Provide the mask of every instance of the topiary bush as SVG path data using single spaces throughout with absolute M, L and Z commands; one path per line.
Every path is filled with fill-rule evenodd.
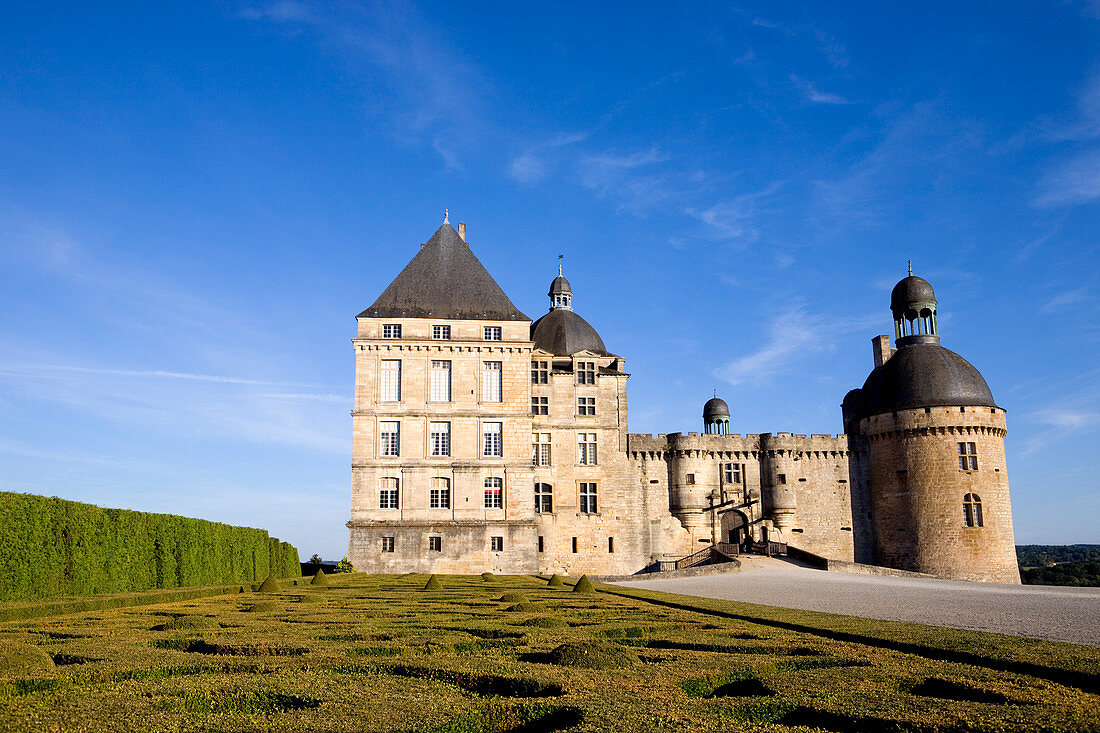
M 596 589 L 592 582 L 589 579 L 587 575 L 582 575 L 573 588 L 573 592 L 580 593 L 595 593 Z
M 312 585 L 328 585 L 329 583 L 328 577 L 324 574 L 323 570 L 318 569 L 318 570 L 312 579 L 310 583 Z
M 424 591 L 442 591 L 443 587 L 437 576 L 432 574 L 422 589 Z
M 566 628 L 570 625 L 562 619 L 554 617 L 544 616 L 536 616 L 523 621 L 520 625 L 529 627 L 548 628 Z
M 53 672 L 55 668 L 55 664 L 51 656 L 45 651 L 39 647 L 29 644 L 11 641 L 0 641 L 0 676 L 25 676 Z
M 277 611 L 282 609 L 282 605 L 279 601 L 273 600 L 263 600 L 254 604 L 246 610 L 248 612 L 259 613 Z
M 508 612 L 525 612 L 523 613 L 536 612 L 542 610 L 542 607 L 536 604 L 529 602 L 519 602 L 505 609 Z
M 498 600 L 499 602 L 510 603 L 521 603 L 528 602 L 529 598 L 524 594 L 520 592 L 506 592 Z
M 547 583 L 547 587 L 560 588 L 564 588 L 565 584 L 561 576 L 555 573 L 550 578 Z
M 586 668 L 591 669 L 618 669 L 633 665 L 638 661 L 636 655 L 624 647 L 606 642 L 594 641 L 587 642 L 571 642 L 560 645 L 549 653 L 549 660 L 554 664 L 562 666 Z
M 257 589 L 257 592 L 264 593 L 276 593 L 280 591 L 281 587 L 279 583 L 273 575 L 269 574 Z
M 355 572 L 354 568 L 346 556 L 337 563 L 334 573 L 350 573 Z
M 496 578 L 492 572 L 481 572 L 481 578 L 485 581 L 490 581 Z

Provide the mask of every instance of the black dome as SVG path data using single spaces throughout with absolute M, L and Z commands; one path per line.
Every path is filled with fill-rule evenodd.
M 572 294 L 571 286 L 568 280 L 563 276 L 559 274 L 552 282 L 548 295 L 551 296 L 558 294 Z
M 558 356 L 567 356 L 585 350 L 604 355 L 608 353 L 600 336 L 588 322 L 571 310 L 557 309 L 551 311 L 534 322 L 531 327 L 531 338 L 537 347 Z
M 720 398 L 714 397 L 706 402 L 703 408 L 703 415 L 704 419 L 715 417 L 729 417 L 730 413 L 727 403 Z
M 977 369 L 959 355 L 935 343 L 915 343 L 898 350 L 881 366 L 872 371 L 863 386 L 861 394 L 862 403 L 860 412 L 865 416 L 912 408 L 939 406 L 996 406 L 988 385 Z
M 935 301 L 936 299 L 934 291 L 930 283 L 922 278 L 910 275 L 897 283 L 891 292 L 891 310 L 895 312 L 903 311 L 912 303 L 918 301 Z

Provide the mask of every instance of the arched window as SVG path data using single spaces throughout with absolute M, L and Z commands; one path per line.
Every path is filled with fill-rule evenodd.
M 538 513 L 553 513 L 553 504 L 552 485 L 543 483 L 535 483 L 535 511 Z
M 964 525 L 967 527 L 983 527 L 983 522 L 982 509 L 980 497 L 976 494 L 968 493 L 964 497 L 963 505 L 964 513 Z
M 399 482 L 398 478 L 389 477 L 380 479 L 379 500 L 379 509 L 397 509 L 399 506 Z

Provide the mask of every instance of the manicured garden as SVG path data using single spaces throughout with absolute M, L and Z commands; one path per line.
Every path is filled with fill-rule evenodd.
M 1072 645 L 663 594 L 598 584 L 593 592 L 574 592 L 574 581 L 522 576 L 438 576 L 439 590 L 424 575 L 395 576 L 335 575 L 322 584 L 283 580 L 274 592 L 244 592 L 0 623 L 0 729 L 22 731 L 213 730 L 358 731 L 733 731 L 748 730 L 905 731 L 1100 730 L 1100 649 Z

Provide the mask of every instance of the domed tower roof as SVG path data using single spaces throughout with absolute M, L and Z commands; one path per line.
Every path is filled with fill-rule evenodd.
M 715 389 L 714 397 L 706 402 L 703 408 L 704 434 L 715 434 L 724 435 L 729 433 L 730 413 L 727 403 L 722 399 L 718 397 Z
M 563 276 L 559 265 L 559 274 L 552 282 L 548 293 L 551 303 L 549 312 L 531 325 L 531 338 L 537 348 L 547 351 L 557 356 L 567 356 L 586 350 L 601 355 L 608 355 L 605 345 L 595 329 L 584 319 L 573 311 L 571 303 L 572 289 L 567 279 Z
M 722 399 L 715 396 L 705 403 L 703 409 L 703 419 L 715 417 L 729 417 L 730 413 L 727 403 Z
M 919 302 L 928 302 L 935 303 L 936 299 L 934 291 L 930 283 L 922 278 L 911 274 L 896 284 L 891 293 L 891 309 L 895 314 L 900 311 L 904 311 L 909 304 Z

